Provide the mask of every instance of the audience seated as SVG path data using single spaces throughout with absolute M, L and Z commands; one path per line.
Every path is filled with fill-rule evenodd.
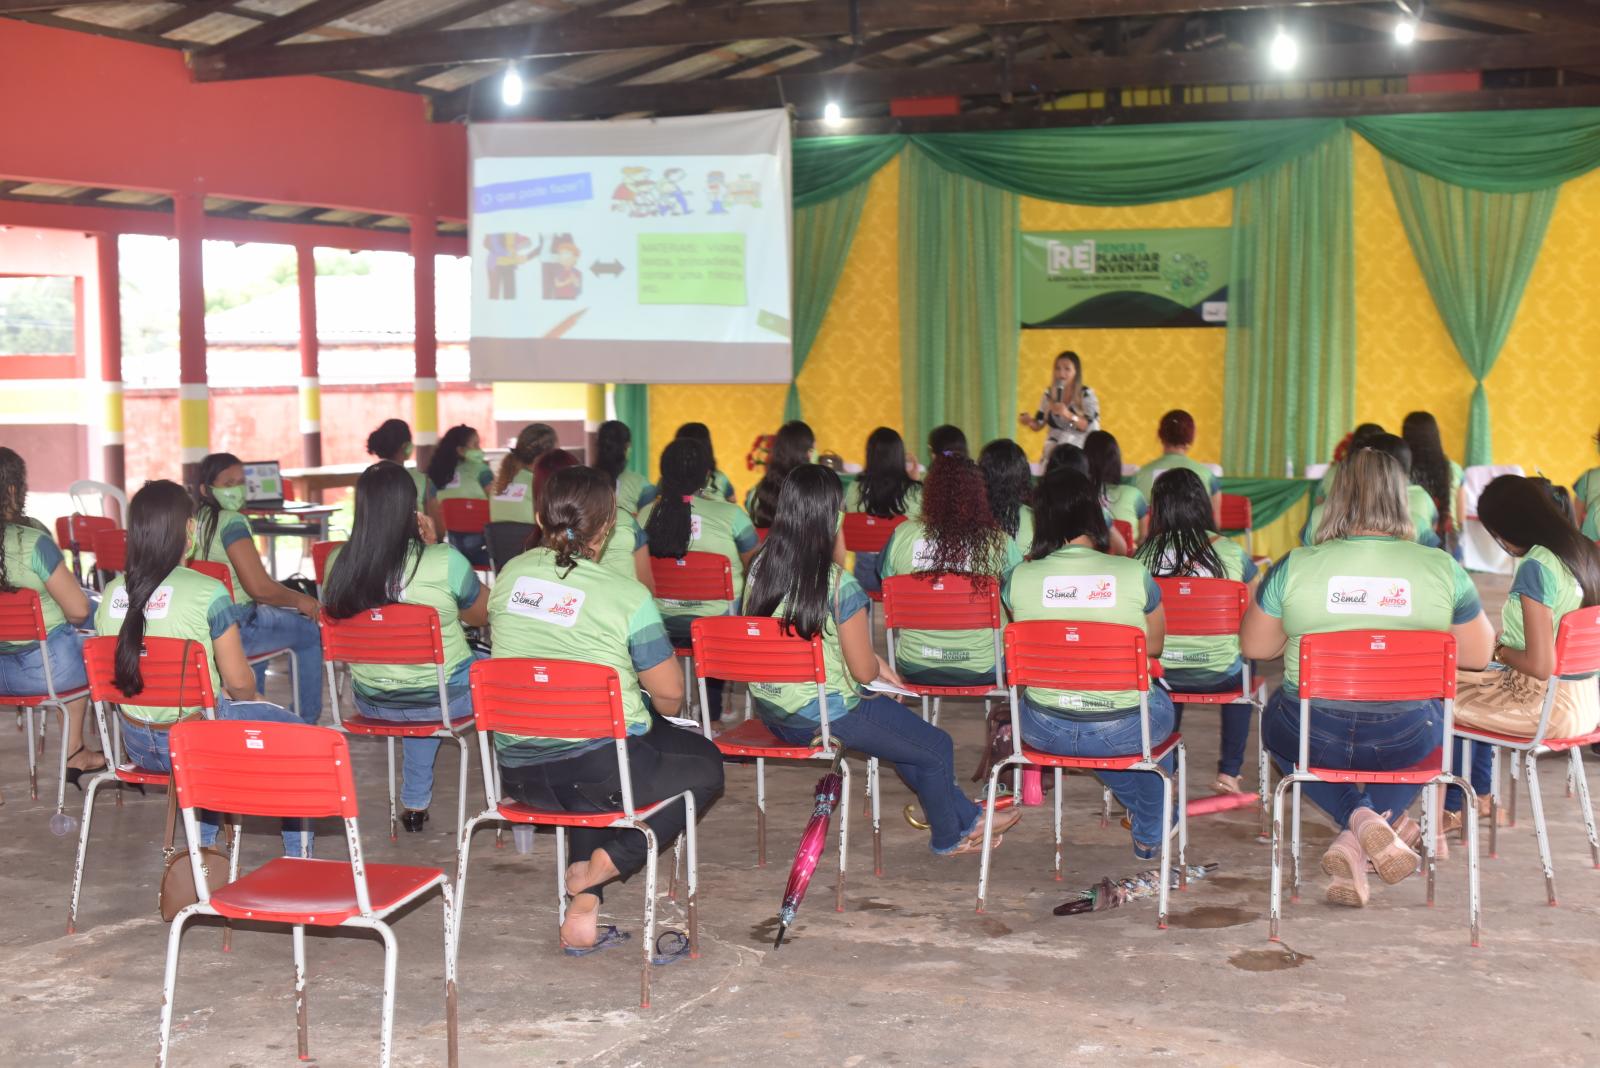
M 846 492 L 845 511 L 862 513 L 880 518 L 903 516 L 915 517 L 920 511 L 923 485 L 910 476 L 903 440 L 897 431 L 887 427 L 878 427 L 866 439 L 864 468 Z M 865 591 L 879 591 L 879 553 L 856 552 L 852 572 Z

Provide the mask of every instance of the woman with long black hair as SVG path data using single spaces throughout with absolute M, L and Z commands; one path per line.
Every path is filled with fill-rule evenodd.
M 700 443 L 705 449 L 712 472 L 708 484 L 699 492 L 712 499 L 734 502 L 735 496 L 734 489 L 730 479 L 720 468 L 709 428 L 703 422 L 690 422 L 680 425 L 674 436 L 674 440 L 688 438 Z M 640 507 L 649 502 L 651 494 L 647 494 L 641 499 Z
M 1135 554 L 1155 578 L 1180 577 L 1220 578 L 1247 583 L 1252 595 L 1259 576 L 1257 565 L 1234 541 L 1222 537 L 1215 528 L 1210 496 L 1197 474 L 1180 467 L 1168 472 L 1154 484 L 1148 539 Z M 1197 694 L 1227 693 L 1242 688 L 1243 667 L 1237 634 L 1204 637 L 1168 634 L 1160 657 L 1166 686 L 1170 692 Z M 1240 776 L 1250 728 L 1251 704 L 1244 701 L 1221 706 L 1221 736 L 1217 775 L 1210 788 L 1216 794 L 1241 793 Z M 1184 705 L 1175 705 L 1173 730 L 1180 730 Z
M 291 711 L 259 699 L 255 678 L 248 664 L 233 604 L 223 584 L 184 565 L 197 537 L 193 501 L 182 487 L 168 480 L 149 481 L 133 497 L 128 508 L 127 571 L 108 585 L 95 616 L 96 631 L 103 636 L 116 635 L 115 682 L 122 691 L 135 699 L 144 689 L 140 663 L 146 636 L 194 641 L 205 649 L 219 719 L 300 723 Z M 131 703 L 121 705 L 123 746 L 130 761 L 137 767 L 170 774 L 169 733 L 174 721 L 200 714 L 199 710 L 150 707 Z M 310 857 L 312 838 L 309 822 L 284 820 L 283 838 L 286 855 Z M 215 843 L 221 821 L 216 813 L 200 813 L 200 847 Z M 320 668 L 301 665 L 321 682 Z M 414 489 L 407 478 L 407 494 L 414 500 Z
M 1464 473 L 1462 467 L 1445 454 L 1437 421 L 1430 412 L 1414 411 L 1406 415 L 1402 423 L 1401 436 L 1411 452 L 1411 477 L 1414 484 L 1421 486 L 1435 503 L 1437 516 L 1436 531 L 1442 544 L 1458 555 L 1462 517 Z
M 901 516 L 915 517 L 919 512 L 923 487 L 907 472 L 907 459 L 903 440 L 899 433 L 888 427 L 878 427 L 869 436 L 866 443 L 864 467 L 846 493 L 846 510 L 881 518 Z M 853 573 L 865 590 L 876 591 L 881 588 L 878 572 L 880 553 L 856 553 Z
M 596 440 L 597 459 L 594 466 L 612 477 L 617 493 L 618 507 L 632 516 L 636 516 L 641 506 L 641 499 L 648 503 L 647 490 L 654 492 L 647 478 L 627 467 L 632 441 L 630 428 L 620 420 L 610 420 L 600 424 Z
M 367 452 L 378 460 L 387 460 L 404 467 L 413 455 L 413 437 L 409 424 L 397 417 L 386 420 L 367 437 Z M 437 531 L 443 531 L 443 518 L 437 495 L 438 490 L 423 468 L 407 466 L 407 471 L 417 489 L 417 511 L 429 517 Z
M 441 438 L 430 459 L 427 474 L 440 501 L 460 498 L 480 500 L 486 498 L 495 476 L 485 460 L 478 432 L 470 426 L 463 424 L 451 427 Z M 478 568 L 488 568 L 490 561 L 485 536 L 481 534 L 460 534 L 450 533 L 447 539 Z
M 364 611 L 395 603 L 423 605 L 437 610 L 443 642 L 451 719 L 460 719 L 472 713 L 467 673 L 474 658 L 462 625 L 481 627 L 488 621 L 488 596 L 467 559 L 447 544 L 438 543 L 435 532 L 417 515 L 406 470 L 392 463 L 381 462 L 368 468 L 357 481 L 355 520 L 350 540 L 330 559 L 324 599 L 329 617 L 346 620 Z M 362 714 L 392 722 L 441 722 L 435 666 L 352 664 L 354 702 Z M 403 738 L 402 823 L 409 832 L 421 831 L 428 818 L 438 737 Z
M 267 572 L 257 550 L 249 520 L 241 513 L 246 497 L 242 462 L 230 452 L 206 455 L 199 466 L 197 494 L 197 537 L 186 558 L 224 564 L 232 576 L 234 616 L 246 657 L 289 647 L 296 654 L 297 690 L 297 712 L 306 723 L 315 724 L 321 716 L 323 666 L 320 635 L 316 622 L 320 608 L 316 600 L 273 579 Z M 255 665 L 256 690 L 265 691 L 267 665 Z
M 837 474 L 816 464 L 804 464 L 792 469 L 781 488 L 771 531 L 754 564 L 745 597 L 745 614 L 781 618 L 786 630 L 807 639 L 821 635 L 826 668 L 827 708 L 831 733 L 850 748 L 891 762 L 919 798 L 930 825 L 932 852 L 942 855 L 976 852 L 982 848 L 981 810 L 955 783 L 953 743 L 950 736 L 886 695 L 863 696 L 856 687 L 879 679 L 898 684 L 897 674 L 874 652 L 865 611 L 868 600 L 858 583 L 834 560 L 835 526 L 844 496 Z M 810 745 L 822 717 L 814 684 L 755 684 L 749 687 L 757 715 L 779 739 L 790 745 Z M 996 815 L 996 834 L 1013 827 L 1021 813 L 1016 808 Z
M 995 521 L 1025 555 L 1033 540 L 1034 519 L 1030 503 L 1032 499 L 1032 471 L 1026 455 L 1018 444 L 1007 437 L 987 443 L 981 451 L 978 462 L 985 486 L 988 506 Z
M 792 470 L 801 465 L 812 462 L 815 451 L 815 435 L 807 423 L 796 420 L 784 424 L 774 437 L 762 478 L 747 494 L 745 507 L 755 527 L 770 528 L 783 481 Z
M 1108 511 L 1112 520 L 1127 523 L 1137 542 L 1142 541 L 1148 529 L 1149 502 L 1138 487 L 1123 480 L 1123 461 L 1119 443 L 1109 431 L 1097 430 L 1087 435 L 1083 448 L 1092 478 L 1097 482 L 1103 505 Z

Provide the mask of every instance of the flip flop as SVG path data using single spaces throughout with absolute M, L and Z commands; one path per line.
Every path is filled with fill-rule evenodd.
M 652 957 L 651 964 L 659 966 L 670 965 L 688 957 L 690 950 L 689 940 L 684 933 L 673 929 L 661 931 L 656 940 L 655 947 L 656 955 Z M 662 948 L 665 941 L 668 948 Z
M 605 924 L 598 927 L 599 937 L 593 945 L 588 947 L 574 947 L 562 942 L 562 952 L 569 957 L 583 957 L 630 941 L 631 933 L 619 931 L 615 925 Z

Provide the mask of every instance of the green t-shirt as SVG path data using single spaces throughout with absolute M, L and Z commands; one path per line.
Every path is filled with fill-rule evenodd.
M 648 490 L 653 492 L 654 488 L 644 476 L 634 471 L 625 469 L 616 480 L 616 495 L 619 508 L 631 515 L 636 515 L 641 506 L 640 498 Z
M 662 599 L 657 602 L 670 634 L 674 640 L 683 643 L 689 640 L 689 629 L 694 618 L 729 614 L 742 595 L 745 577 L 741 554 L 753 550 L 758 544 L 758 538 L 747 514 L 731 502 L 696 496 L 691 499 L 691 529 L 689 551 L 719 553 L 730 560 L 735 601 L 682 601 Z M 658 503 L 653 501 L 639 513 L 638 524 L 645 528 Z
M 1002 588 L 1002 600 L 1014 620 L 1069 620 L 1130 625 L 1146 630 L 1146 616 L 1161 604 L 1161 592 L 1142 563 L 1132 558 L 1111 556 L 1083 546 L 1067 545 L 1046 557 L 1020 564 L 1008 576 Z M 1049 713 L 1072 719 L 1104 719 L 1118 716 L 1139 705 L 1138 691 L 1065 691 L 1028 687 L 1025 694 L 1032 705 Z
M 1460 464 L 1449 460 L 1449 468 L 1450 474 L 1449 481 L 1448 498 L 1450 513 L 1452 521 L 1452 529 L 1459 533 L 1463 530 L 1463 518 L 1461 510 L 1461 497 L 1460 490 L 1464 482 L 1464 471 Z
M 570 570 L 559 567 L 553 549 L 535 548 L 510 561 L 497 578 L 491 594 L 490 615 L 496 658 L 562 659 L 613 667 L 619 675 L 629 735 L 643 734 L 650 728 L 650 714 L 640 690 L 638 674 L 675 656 L 649 589 L 630 577 L 622 577 L 592 561 L 580 560 Z M 515 766 L 556 758 L 601 744 L 589 739 L 536 738 L 496 733 L 495 742 L 502 765 Z
M 1442 545 L 1434 526 L 1437 518 L 1437 506 L 1423 487 L 1413 484 L 1407 488 L 1407 508 L 1414 530 L 1413 542 L 1437 549 Z M 1325 512 L 1326 502 L 1320 502 L 1311 509 L 1306 525 L 1302 531 L 1302 544 L 1312 545 Z
M 204 646 L 214 693 L 220 698 L 226 695 L 215 662 L 213 642 L 234 626 L 233 604 L 223 584 L 188 567 L 181 566 L 168 574 L 152 595 L 145 609 L 145 636 L 194 640 Z M 101 637 L 119 634 L 128 609 L 124 577 L 118 576 L 107 587 L 95 616 L 95 629 Z M 147 722 L 170 723 L 181 717 L 178 709 L 130 705 L 121 706 L 130 717 Z M 184 709 L 183 714 L 193 714 L 198 709 Z
M 0 550 L 4 554 L 5 578 L 13 588 L 34 590 L 39 596 L 46 634 L 66 624 L 65 615 L 46 587 L 46 582 L 63 560 L 63 556 L 50 535 L 30 525 L 13 522 L 6 524 Z M 29 643 L 0 643 L 0 653 L 13 653 L 29 647 Z
M 1314 503 L 1319 504 L 1325 500 L 1330 492 L 1339 467 L 1339 461 L 1334 461 L 1329 463 L 1325 472 L 1317 486 L 1314 495 Z
M 1107 488 L 1105 502 L 1113 520 L 1127 522 L 1137 538 L 1141 520 L 1148 514 L 1149 508 L 1145 494 L 1136 485 L 1123 484 Z
M 854 710 L 861 698 L 846 664 L 839 636 L 839 626 L 866 608 L 869 602 L 864 591 L 852 575 L 835 564 L 830 566 L 830 611 L 824 620 L 821 641 L 824 657 L 829 720 Z M 757 683 L 750 684 L 749 692 L 764 716 L 780 720 L 796 719 L 808 723 L 820 723 L 816 684 L 812 683 Z M 781 618 L 785 606 L 781 604 L 772 614 L 773 618 Z
M 394 598 L 395 603 L 422 605 L 438 611 L 445 657 L 445 675 L 448 680 L 473 658 L 459 618 L 461 612 L 470 609 L 480 595 L 481 585 L 469 561 L 449 544 L 437 543 L 409 553 L 402 573 L 403 585 Z M 437 706 L 439 700 L 436 669 L 432 664 L 410 665 L 353 664 L 350 669 L 356 692 L 365 700 L 380 707 L 401 708 Z M 326 568 L 330 577 L 343 553 L 343 546 L 332 553 Z
M 533 488 L 533 473 L 529 468 L 523 468 L 515 475 L 502 492 L 489 497 L 491 522 L 514 522 L 530 524 L 535 523 L 535 506 Z
M 1146 500 L 1151 499 L 1153 485 L 1159 476 L 1167 470 L 1183 468 L 1193 471 L 1212 494 L 1220 492 L 1220 480 L 1211 468 L 1180 453 L 1167 453 L 1143 466 L 1135 474 L 1133 484 Z
M 215 530 L 208 541 L 205 536 L 204 523 L 201 522 L 195 549 L 188 559 L 215 562 L 225 565 L 229 572 L 232 585 L 234 602 L 241 607 L 253 604 L 253 599 L 245 588 L 227 552 L 228 548 L 240 541 L 250 541 L 253 552 L 253 534 L 248 519 L 239 512 L 230 510 L 218 510 Z
M 1575 482 L 1573 488 L 1576 496 L 1584 502 L 1586 513 L 1581 532 L 1592 540 L 1600 539 L 1600 466 L 1584 472 Z
M 910 518 L 917 518 L 920 514 L 923 490 L 922 483 L 913 482 L 908 486 L 903 500 L 904 514 Z M 862 495 L 859 479 L 852 481 L 846 491 L 844 508 L 845 512 L 860 512 L 864 510 Z
M 1190 686 L 1213 680 L 1226 679 L 1241 668 L 1239 637 L 1235 634 L 1210 636 L 1185 636 L 1173 634 L 1169 629 L 1165 639 L 1160 661 L 1165 671 Z M 1248 583 L 1256 577 L 1259 568 L 1236 542 L 1218 535 L 1210 541 L 1222 567 L 1221 575 L 1192 570 L 1189 576 L 1171 576 L 1178 562 L 1168 556 L 1154 561 L 1148 551 L 1141 550 L 1139 558 L 1155 577 L 1190 577 L 1221 578 Z
M 1501 644 L 1509 648 L 1526 650 L 1522 596 L 1549 607 L 1552 615 L 1552 632 L 1556 632 L 1564 615 L 1582 607 L 1583 591 L 1575 577 L 1560 559 L 1545 547 L 1535 545 L 1518 561 L 1502 615 Z
M 427 502 L 437 496 L 436 488 L 423 470 L 413 467 L 408 467 L 407 470 L 417 488 L 417 511 L 424 514 L 427 509 Z
M 1030 505 L 1022 505 L 1019 510 L 1019 519 L 1017 533 L 1014 540 L 1019 550 L 1019 556 L 1027 556 L 1033 544 L 1035 524 L 1034 519 L 1034 513 Z
M 1302 635 L 1364 629 L 1448 631 L 1452 626 L 1468 623 L 1482 610 L 1478 594 L 1464 568 L 1447 554 L 1418 544 L 1387 537 L 1352 537 L 1294 549 L 1273 566 L 1257 590 L 1256 602 L 1266 613 L 1282 620 L 1288 640 L 1284 655 L 1285 691 L 1292 695 L 1297 689 L 1299 644 Z
M 699 495 L 708 499 L 732 503 L 735 498 L 735 492 L 731 481 L 725 473 L 719 469 L 714 471 L 707 486 L 699 490 Z
M 637 580 L 635 557 L 637 550 L 647 544 L 646 536 L 634 517 L 619 506 L 617 513 L 617 521 L 598 561 L 600 566 L 622 577 Z
M 988 630 L 908 630 L 898 631 L 895 647 L 895 667 L 906 679 L 928 685 L 979 685 L 994 681 L 995 663 L 994 634 Z M 911 519 L 899 525 L 890 538 L 879 561 L 879 572 L 883 579 L 927 571 L 932 563 L 932 543 L 921 520 Z M 1003 567 L 995 579 L 1002 578 L 1023 561 L 1015 540 L 1006 537 Z
M 463 459 L 457 466 L 454 474 L 445 487 L 437 490 L 437 497 L 442 500 L 461 498 L 483 499 L 487 497 L 487 491 L 494 481 L 493 473 L 487 463 Z

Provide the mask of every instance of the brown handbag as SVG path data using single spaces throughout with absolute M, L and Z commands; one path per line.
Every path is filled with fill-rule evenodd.
M 160 885 L 158 908 L 164 922 L 171 922 L 180 910 L 199 901 L 190 860 L 190 848 L 180 851 L 175 848 L 175 833 L 177 813 L 176 788 L 170 789 L 166 820 L 165 846 L 163 850 L 165 865 Z M 229 854 L 208 845 L 199 849 L 203 871 L 209 891 L 213 891 L 227 884 L 230 870 Z M 226 825 L 227 831 L 231 837 L 231 825 Z

